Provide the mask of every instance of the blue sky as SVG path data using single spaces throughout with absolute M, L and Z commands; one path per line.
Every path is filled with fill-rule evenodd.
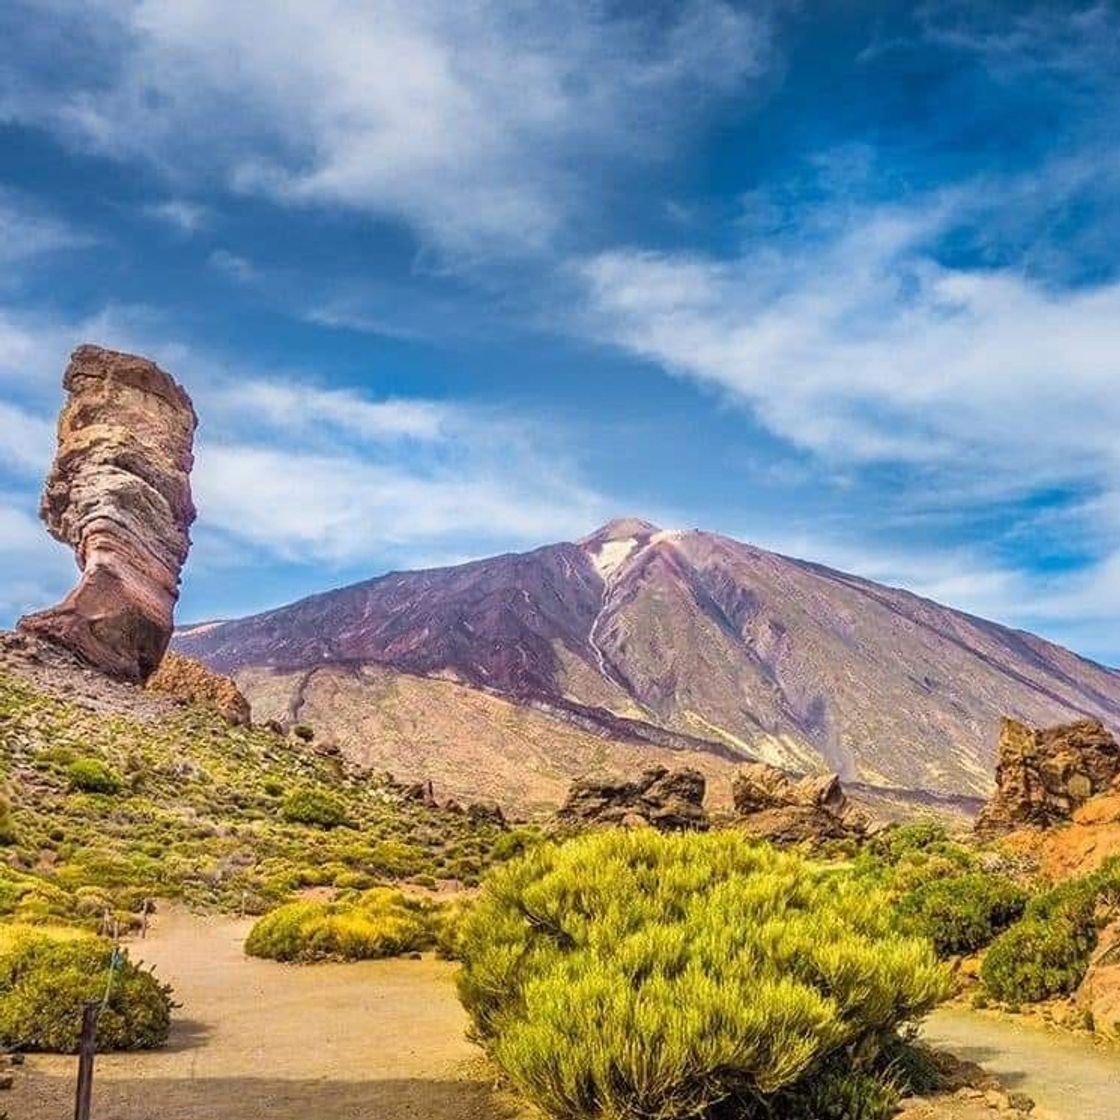
M 245 613 L 395 567 L 431 565 L 578 536 L 614 514 L 637 513 L 669 526 L 701 526 L 881 579 L 1052 637 L 1109 663 L 1120 663 L 1120 11 L 1118 3 L 803 3 L 313 0 L 261 10 L 209 0 L 7 0 L 0 13 L 0 623 L 56 598 L 72 580 L 72 559 L 35 522 L 67 352 L 83 339 L 151 354 L 189 387 L 201 415 L 195 487 L 200 514 L 179 613 L 186 620 Z

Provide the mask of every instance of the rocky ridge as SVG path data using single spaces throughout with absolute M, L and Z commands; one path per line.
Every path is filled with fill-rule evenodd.
M 73 352 L 63 383 L 68 395 L 58 425 L 58 447 L 41 502 L 41 515 L 51 535 L 74 549 L 81 574 L 78 584 L 59 605 L 21 618 L 18 628 L 71 650 L 98 671 L 123 680 L 144 681 L 156 670 L 171 637 L 181 571 L 190 547 L 189 529 L 196 516 L 190 489 L 193 437 L 198 422 L 186 391 L 151 360 L 86 344 Z
M 667 531 L 637 519 L 622 519 L 578 540 L 442 569 L 392 573 L 241 620 L 205 624 L 176 634 L 175 648 L 235 677 L 253 705 L 266 693 L 271 705 L 282 680 L 291 706 L 302 706 L 307 676 L 331 672 L 337 712 L 364 709 L 373 669 L 452 682 L 614 739 L 686 751 L 734 764 L 757 759 L 795 773 L 837 772 L 845 782 L 903 791 L 987 797 L 992 789 L 994 731 L 1005 714 L 1039 725 L 1090 717 L 1120 728 L 1120 675 L 1038 638 L 957 612 L 899 590 L 702 531 Z M 313 718 L 345 751 L 354 734 L 345 715 L 323 711 Z M 590 769 L 584 765 L 561 775 L 569 779 Z

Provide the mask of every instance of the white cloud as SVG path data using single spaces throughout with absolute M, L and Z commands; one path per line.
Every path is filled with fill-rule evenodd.
M 314 0 L 271 7 L 264 26 L 259 8 L 211 0 L 174 4 L 153 0 L 52 0 L 50 17 L 23 0 L 24 19 L 12 18 L 13 64 L 7 83 L 0 71 L 0 117 L 46 125 L 73 143 L 121 158 L 150 161 L 178 182 L 208 179 L 292 204 L 336 204 L 406 220 L 431 244 L 456 253 L 533 248 L 548 240 L 579 203 L 575 165 L 588 169 L 660 155 L 670 134 L 695 125 L 694 112 L 705 97 L 733 91 L 765 65 L 769 48 L 763 20 L 722 0 L 696 0 L 624 16 L 597 0 L 532 0 L 512 6 L 499 0 L 457 4 L 433 0 Z M 98 42 L 96 68 L 74 52 L 73 42 Z M 49 50 L 69 61 L 64 68 L 43 60 Z
M 182 199 L 170 199 L 163 202 L 145 206 L 142 211 L 148 216 L 168 224 L 180 232 L 189 235 L 199 232 L 207 226 L 211 220 L 211 211 L 205 206 Z
M 0 264 L 8 265 L 57 252 L 89 247 L 95 241 L 90 235 L 73 227 L 68 223 L 48 213 L 31 200 L 0 186 Z
M 42 608 L 60 599 L 76 579 L 76 569 L 70 550 L 52 540 L 32 512 L 33 500 L 0 493 L 0 617 L 12 619 L 28 611 Z
M 43 417 L 0 398 L 0 430 L 3 434 L 3 439 L 0 443 L 0 464 L 37 478 L 45 474 L 54 451 L 55 439 L 55 426 Z
M 759 420 L 785 441 L 839 464 L 903 463 L 963 482 L 964 494 L 978 484 L 985 498 L 1058 483 L 1103 485 L 1120 476 L 1120 393 L 1120 283 L 1053 291 L 1015 271 L 955 268 L 939 263 L 928 247 L 956 212 L 945 200 L 933 199 L 909 210 L 871 209 L 857 215 L 832 235 L 750 251 L 730 260 L 626 250 L 603 253 L 579 267 L 587 302 L 586 330 L 676 374 L 716 387 L 750 407 Z
M 243 444 L 200 445 L 193 485 L 204 525 L 289 562 L 354 565 L 373 557 L 409 555 L 469 537 L 491 548 L 546 541 L 579 533 L 604 515 L 603 499 L 546 469 L 548 465 L 522 459 L 502 470 L 483 455 L 465 470 L 421 469 L 349 455 L 334 455 Z
M 208 256 L 208 264 L 240 283 L 249 283 L 256 279 L 258 275 L 257 270 L 251 261 L 244 257 L 233 253 L 225 249 L 216 249 Z
M 497 550 L 579 535 L 610 512 L 604 499 L 580 480 L 554 424 L 538 425 L 516 415 L 421 398 L 382 398 L 354 389 L 335 389 L 315 384 L 299 371 L 258 369 L 168 338 L 166 322 L 145 308 L 114 307 L 80 322 L 0 317 L 0 341 L 7 321 L 27 361 L 27 376 L 17 383 L 23 393 L 32 384 L 55 395 L 68 352 L 79 339 L 149 355 L 189 388 L 201 419 L 193 484 L 200 516 L 196 531 L 207 570 L 245 562 L 246 555 L 307 565 L 369 565 L 372 570 L 388 562 L 408 565 L 421 558 L 461 551 L 464 547 Z M 0 393 L 0 428 L 11 434 L 0 453 L 0 465 L 37 479 L 49 467 L 54 429 L 45 392 L 39 392 L 34 410 Z M 47 534 L 23 520 L 19 524 L 23 539 Z

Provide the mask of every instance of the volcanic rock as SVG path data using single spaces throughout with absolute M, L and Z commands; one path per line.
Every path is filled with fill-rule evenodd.
M 870 823 L 866 815 L 849 803 L 837 774 L 813 775 L 796 779 L 765 763 L 749 763 L 741 766 L 732 786 L 733 803 L 739 818 L 736 825 L 750 834 L 783 844 L 863 837 L 869 831 Z
M 156 672 L 148 681 L 146 687 L 150 690 L 172 696 L 186 703 L 202 703 L 216 708 L 232 725 L 249 726 L 251 714 L 250 705 L 231 678 L 218 674 L 194 659 L 169 651 L 165 655 Z
M 1101 931 L 1087 971 L 1076 996 L 1078 1006 L 1091 1015 L 1095 1029 L 1108 1036 L 1120 1035 L 1120 920 L 1114 920 Z
M 67 648 L 108 676 L 143 682 L 156 670 L 171 637 L 181 569 L 191 546 L 188 531 L 196 515 L 190 492 L 193 436 L 198 421 L 187 393 L 167 374 L 148 359 L 86 345 L 74 351 L 63 382 L 69 396 L 59 419 L 57 451 L 41 503 L 41 515 L 53 537 L 74 548 L 81 574 L 79 583 L 58 606 L 22 618 L 20 628 Z
M 652 826 L 662 831 L 701 830 L 708 828 L 709 821 L 703 806 L 706 784 L 700 771 L 688 768 L 671 771 L 663 766 L 645 770 L 636 780 L 583 778 L 573 781 L 567 800 L 557 814 L 557 820 L 564 823 L 583 825 L 624 825 L 628 827 Z
M 471 802 L 466 809 L 466 815 L 471 822 L 477 824 L 487 824 L 505 827 L 506 821 L 504 813 L 500 805 L 495 801 L 488 799 Z M 448 809 L 447 804 L 443 808 Z
M 997 790 L 979 816 L 976 827 L 978 832 L 991 835 L 1010 831 L 1021 826 L 1048 826 L 1069 820 L 1076 809 L 1092 797 L 1109 789 L 1120 776 L 1120 745 L 1098 720 L 1087 720 L 1048 729 L 1035 729 L 1011 719 L 1005 719 L 1001 729 L 996 777 Z

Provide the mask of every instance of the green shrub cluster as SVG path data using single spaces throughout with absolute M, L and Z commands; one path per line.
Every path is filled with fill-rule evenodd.
M 494 861 L 516 848 L 529 833 L 511 840 L 500 825 L 402 800 L 394 786 L 369 775 L 350 774 L 296 737 L 280 737 L 263 728 L 232 727 L 212 710 L 187 705 L 145 723 L 125 715 L 107 715 L 46 694 L 0 669 L 0 782 L 11 811 L 0 815 L 0 843 L 5 845 L 0 868 L 0 916 L 26 922 L 66 921 L 97 929 L 106 910 L 127 929 L 147 896 L 174 899 L 192 907 L 266 913 L 304 887 L 322 885 L 359 889 L 400 878 L 431 885 L 453 879 L 475 882 Z M 105 772 L 119 784 L 115 794 L 89 793 L 86 771 L 99 775 L 92 785 L 106 791 Z M 297 799 L 292 820 L 283 815 L 284 794 L 309 791 L 315 796 Z M 353 827 L 328 827 L 340 821 Z
M 167 1041 L 172 1007 L 171 989 L 133 963 L 106 940 L 86 935 L 70 938 L 31 928 L 5 927 L 0 952 L 0 1045 L 18 1050 L 72 1053 L 78 1049 L 84 1004 L 105 1001 L 98 1019 L 96 1041 L 100 1051 L 155 1048 Z
M 427 948 L 434 940 L 432 905 L 390 889 L 381 888 L 367 891 L 336 902 L 294 902 L 280 907 L 257 920 L 246 941 L 245 950 L 248 955 L 289 962 L 376 959 Z
M 1006 877 L 975 871 L 964 874 L 925 881 L 904 895 L 899 901 L 899 910 L 915 931 L 929 937 L 941 957 L 969 953 L 988 945 L 996 935 L 1019 919 L 1027 903 L 1028 893 Z
M 71 787 L 81 792 L 101 794 L 115 794 L 121 789 L 121 779 L 112 769 L 99 759 L 90 757 L 76 759 L 70 763 L 67 770 Z
M 489 874 L 480 899 L 464 920 L 458 943 L 464 962 L 458 985 L 476 1035 L 519 1088 L 550 1116 L 566 1120 L 596 1116 L 616 1120 L 676 1120 L 734 1102 L 741 1116 L 762 1116 L 784 1092 L 808 1092 L 830 1059 L 845 1054 L 849 1074 L 878 1053 L 899 1024 L 927 1012 L 946 992 L 946 976 L 927 941 L 897 932 L 886 895 L 858 878 L 743 839 L 732 832 L 677 836 L 612 830 L 557 844 L 543 844 Z
M 993 942 L 981 966 L 981 979 L 989 994 L 1008 1003 L 1034 1002 L 1075 991 L 1083 979 L 1097 941 L 1097 913 L 1099 907 L 1114 907 L 1120 903 L 1120 860 L 1112 859 L 1093 874 L 1064 883 L 1030 901 L 1021 920 Z
M 292 792 L 286 797 L 282 806 L 282 816 L 289 822 L 312 825 L 328 829 L 337 827 L 346 823 L 345 808 L 337 798 L 327 792 L 312 788 L 306 788 Z

